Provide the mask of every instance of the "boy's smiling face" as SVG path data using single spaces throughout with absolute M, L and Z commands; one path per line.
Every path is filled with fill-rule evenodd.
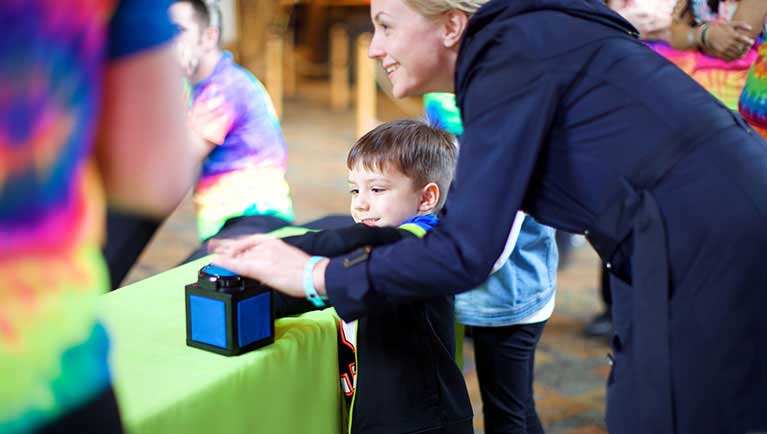
M 350 170 L 348 179 L 351 196 L 350 212 L 355 222 L 371 226 L 397 226 L 414 216 L 428 214 L 434 207 L 429 200 L 425 200 L 426 189 L 436 184 L 430 184 L 422 188 L 418 188 L 414 185 L 413 180 L 394 168 L 387 168 L 383 171 L 368 171 L 362 164 L 358 164 Z

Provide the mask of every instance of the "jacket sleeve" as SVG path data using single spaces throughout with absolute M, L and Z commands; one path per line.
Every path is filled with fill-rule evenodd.
M 285 242 L 298 248 L 311 255 L 326 256 L 335 256 L 351 252 L 364 246 L 378 246 L 395 242 L 409 236 L 409 232 L 393 227 L 370 227 L 360 224 L 356 224 L 351 226 L 308 233 L 302 235 L 283 238 Z M 310 302 L 304 298 L 294 298 L 275 292 L 273 309 L 277 318 L 306 312 L 319 309 Z
M 378 246 L 396 242 L 407 236 L 408 232 L 394 227 L 371 227 L 360 224 L 308 233 L 302 235 L 287 237 L 282 239 L 287 243 L 296 247 L 311 255 L 332 257 L 351 252 L 364 246 Z
M 540 150 L 546 141 L 556 113 L 559 91 L 552 74 L 522 49 L 528 38 L 521 37 L 512 41 L 498 43 L 472 52 L 479 52 L 471 62 L 474 66 L 458 66 L 456 89 L 461 106 L 464 129 L 454 187 L 450 193 L 446 210 L 437 226 L 423 239 L 407 239 L 394 245 L 374 249 L 366 261 L 352 261 L 350 266 L 344 265 L 344 258 L 333 258 L 325 274 L 328 295 L 340 316 L 348 321 L 366 314 L 387 302 L 405 302 L 470 290 L 485 281 L 503 248 L 534 171 Z M 508 49 L 509 45 L 517 45 L 519 49 Z

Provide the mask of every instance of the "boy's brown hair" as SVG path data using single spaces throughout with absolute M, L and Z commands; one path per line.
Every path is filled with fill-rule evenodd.
M 419 120 L 397 120 L 383 124 L 368 132 L 357 141 L 348 153 L 347 166 L 350 170 L 360 164 L 367 170 L 381 172 L 387 169 L 395 169 L 412 179 L 417 189 L 431 182 L 436 183 L 440 191 L 439 200 L 433 212 L 436 214 L 442 207 L 446 199 L 449 186 L 454 174 L 458 152 L 455 138 L 452 134 Z

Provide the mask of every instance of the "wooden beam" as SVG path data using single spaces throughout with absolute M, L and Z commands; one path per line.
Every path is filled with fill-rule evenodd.
M 356 45 L 356 67 L 356 127 L 357 137 L 360 137 L 370 130 L 377 124 L 376 115 L 376 84 L 374 66 L 374 61 L 368 57 L 368 51 L 371 41 L 371 35 L 368 33 L 363 33 L 357 38 Z
M 341 111 L 348 108 L 350 96 L 350 89 L 348 76 L 349 52 L 349 39 L 348 34 L 344 26 L 338 24 L 333 26 L 330 32 L 330 71 L 331 81 L 330 94 L 331 108 L 337 111 Z
M 296 89 L 296 65 L 294 41 L 294 34 L 292 30 L 288 30 L 285 35 L 283 47 L 284 55 L 284 72 L 284 96 L 290 97 L 295 95 Z
M 278 117 L 281 118 L 282 114 L 283 90 L 283 42 L 280 35 L 270 32 L 267 37 L 266 46 L 266 81 L 265 86 L 272 99 L 273 104 Z

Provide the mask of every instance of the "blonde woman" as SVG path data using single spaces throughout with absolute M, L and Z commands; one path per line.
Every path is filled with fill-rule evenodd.
M 746 124 L 684 73 L 637 40 L 635 28 L 600 2 L 589 0 L 492 0 L 486 3 L 463 0 L 371 0 L 371 15 L 376 29 L 368 55 L 382 63 L 397 97 L 436 91 L 455 91 L 464 127 L 455 182 L 439 224 L 426 237 L 316 262 L 280 241 L 261 236 L 221 244 L 214 263 L 258 279 L 295 297 L 316 292 L 329 298 L 341 317 L 348 321 L 380 309 L 382 305 L 468 290 L 484 281 L 504 251 L 516 212 L 520 209 L 554 228 L 585 234 L 611 271 L 615 331 L 607 396 L 607 423 L 610 433 L 627 434 L 685 433 L 714 434 L 766 431 L 767 340 L 767 273 L 762 260 L 767 244 L 767 145 Z

